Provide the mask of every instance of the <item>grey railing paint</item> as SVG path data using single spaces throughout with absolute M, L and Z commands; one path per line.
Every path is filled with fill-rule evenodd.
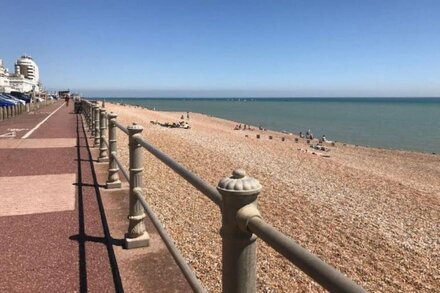
M 117 128 L 115 124 L 117 115 L 111 112 L 106 115 L 106 117 L 108 120 L 108 150 L 110 154 L 109 157 L 108 173 L 108 177 L 106 183 L 106 188 L 108 189 L 121 188 L 121 183 L 118 173 L 119 173 L 119 168 L 117 163 L 115 157 L 117 157 L 117 149 L 116 130 Z
M 144 148 L 168 166 L 219 206 L 222 214 L 222 226 L 220 232 L 222 239 L 222 280 L 223 292 L 256 292 L 256 241 L 257 236 L 299 268 L 324 288 L 332 292 L 365 292 L 365 290 L 334 268 L 264 221 L 259 212 L 257 205 L 257 199 L 262 187 L 257 180 L 249 176 L 242 170 L 235 170 L 232 176 L 223 178 L 216 189 L 141 137 L 142 127 L 135 124 L 126 128 L 116 121 L 117 114 L 112 113 L 102 115 L 108 120 L 109 130 L 109 142 L 101 139 L 102 145 L 106 144 L 110 153 L 109 168 L 109 179 L 107 186 L 114 181 L 119 181 L 117 174 L 117 166 L 130 183 L 130 222 L 128 235 L 133 234 L 128 240 L 136 242 L 136 238 L 140 238 L 137 244 L 126 245 L 127 249 L 149 245 L 142 236 L 146 234 L 145 227 L 142 223 L 144 216 L 140 211 L 139 206 L 147 213 L 191 286 L 197 292 L 205 291 L 202 286 L 148 205 L 142 193 L 142 175 L 143 165 L 140 147 Z M 117 157 L 115 127 L 129 135 L 130 175 Z M 97 106 L 84 100 L 86 118 L 92 131 L 96 126 Z
M 280 232 L 260 218 L 258 217 L 254 217 L 248 220 L 248 229 L 264 241 L 270 246 L 286 258 L 319 284 L 331 292 L 366 292 L 364 289 L 349 279 L 341 273 L 298 244 L 292 239 Z
M 104 109 L 99 109 L 99 114 L 100 112 L 99 119 L 99 153 L 98 162 L 108 162 L 109 160 L 108 149 L 108 145 L 105 140 L 105 138 L 107 126 L 106 120 L 107 120 L 106 110 Z
M 128 129 L 118 122 L 116 120 L 114 123 L 117 128 L 118 128 L 126 134 L 128 135 L 129 134 Z
M 104 143 L 107 148 L 109 148 L 109 144 L 105 138 L 102 138 L 102 142 Z
M 174 242 L 168 234 L 154 213 L 150 208 L 143 195 L 141 189 L 136 189 L 135 192 L 143 207 L 151 220 L 153 224 L 156 228 L 159 234 L 162 238 L 167 247 L 186 278 L 195 292 L 207 292 L 205 290 L 196 276 L 192 268 L 188 265 L 186 261 L 180 253 L 180 252 L 175 245 Z
M 133 125 L 128 126 L 127 129 L 129 133 L 129 216 L 128 214 L 129 224 L 128 231 L 125 236 L 125 248 L 129 249 L 134 248 L 149 246 L 149 234 L 147 233 L 144 221 L 145 217 L 145 213 L 141 203 L 138 198 L 135 191 L 143 187 L 143 171 L 144 167 L 143 160 L 143 152 L 142 147 L 135 138 L 140 136 L 143 130 L 142 126 L 133 123 Z
M 168 166 L 188 182 L 196 188 L 213 201 L 216 205 L 220 206 L 221 202 L 221 196 L 219 192 L 213 187 L 207 183 L 199 177 L 175 161 L 170 157 L 152 145 L 142 138 L 138 136 L 137 140 L 139 143 L 141 145 L 157 158 Z
M 117 164 L 119 168 L 119 169 L 122 173 L 128 182 L 129 180 L 130 182 L 130 176 L 128 172 L 125 168 L 125 167 L 119 160 L 117 156 L 112 152 L 111 154 L 110 154 L 113 159 L 114 159 Z

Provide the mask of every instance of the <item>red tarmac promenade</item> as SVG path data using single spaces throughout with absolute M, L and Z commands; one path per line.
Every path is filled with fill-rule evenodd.
M 149 221 L 147 219 L 147 228 L 151 238 L 151 247 L 129 250 L 122 249 L 124 231 L 127 227 L 128 198 L 126 190 L 110 191 L 101 188 L 105 183 L 107 165 L 95 163 L 97 150 L 92 148 L 81 116 L 73 113 L 73 103 L 66 107 L 63 102 L 57 102 L 44 108 L 0 122 L 0 252 L 0 292 L 128 292 L 132 291 L 157 292 L 189 292 L 190 288 Z

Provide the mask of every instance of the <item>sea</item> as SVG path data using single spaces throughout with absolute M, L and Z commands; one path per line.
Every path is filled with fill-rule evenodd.
M 172 111 L 181 112 L 178 116 L 187 112 L 196 112 L 231 120 L 237 123 L 259 126 L 273 130 L 291 133 L 305 132 L 309 130 L 318 138 L 325 134 L 327 139 L 359 145 L 383 148 L 435 153 L 440 153 L 440 98 L 104 98 L 109 101 L 141 106 L 160 111 Z

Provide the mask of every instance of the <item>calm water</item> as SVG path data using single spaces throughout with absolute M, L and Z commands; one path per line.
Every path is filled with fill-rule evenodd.
M 152 109 L 168 111 L 188 112 L 198 112 L 256 126 L 260 125 L 273 130 L 293 132 L 305 131 L 310 128 L 315 137 L 321 137 L 324 133 L 328 139 L 356 144 L 388 148 L 440 153 L 440 98 L 355 98 L 275 99 L 192 99 L 188 98 L 170 99 L 138 98 L 116 98 L 108 100 L 143 106 Z

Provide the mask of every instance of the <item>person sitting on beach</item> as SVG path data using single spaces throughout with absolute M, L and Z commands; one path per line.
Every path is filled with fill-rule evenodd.
M 299 132 L 299 137 L 302 138 L 304 138 L 304 133 L 303 135 L 302 131 Z
M 325 136 L 324 134 L 322 137 L 322 142 L 328 143 L 329 144 L 333 144 L 334 142 L 335 141 L 328 140 Z

